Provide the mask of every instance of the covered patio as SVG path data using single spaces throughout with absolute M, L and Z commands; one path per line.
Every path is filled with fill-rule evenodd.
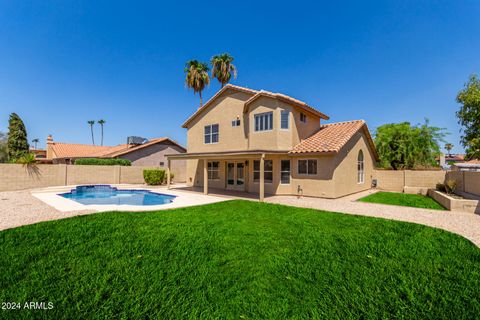
M 230 193 L 240 193 L 247 195 L 253 191 L 257 194 L 257 190 L 251 190 L 250 185 L 254 180 L 258 185 L 258 200 L 263 202 L 265 198 L 265 159 L 269 156 L 287 155 L 287 151 L 251 150 L 253 151 L 229 152 L 186 153 L 166 155 L 167 159 L 167 187 L 171 189 L 171 167 L 172 161 L 181 160 L 187 160 L 187 171 L 189 170 L 188 160 L 193 161 L 198 161 L 197 163 L 201 168 L 203 178 L 201 183 L 192 179 L 192 181 L 187 181 L 188 187 L 193 191 L 202 188 L 205 195 L 209 194 L 211 188 L 210 183 L 215 183 L 214 187 L 216 191 L 227 191 Z M 256 160 L 257 162 L 259 169 L 252 174 L 249 167 L 253 165 Z M 187 172 L 187 180 L 191 173 Z M 219 163 L 223 164 L 221 169 Z

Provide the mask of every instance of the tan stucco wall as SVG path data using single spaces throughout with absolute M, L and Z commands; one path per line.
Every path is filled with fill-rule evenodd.
M 222 94 L 199 116 L 189 124 L 187 135 L 187 148 L 189 153 L 223 151 L 258 150 L 288 150 L 318 130 L 320 126 L 320 118 L 307 112 L 307 123 L 300 122 L 300 112 L 294 107 L 281 101 L 268 97 L 259 97 L 248 106 L 247 113 L 244 113 L 244 103 L 253 95 L 232 90 L 227 90 Z M 254 114 L 273 111 L 273 131 L 254 132 Z M 213 124 L 219 124 L 219 142 L 214 144 L 204 144 L 204 126 Z M 280 129 L 281 110 L 290 110 L 290 129 Z M 238 127 L 232 127 L 231 122 L 238 117 L 242 124 Z
M 335 198 L 343 196 L 370 188 L 374 165 L 373 156 L 370 152 L 364 133 L 359 134 L 337 155 L 290 156 L 286 155 L 266 155 L 265 159 L 273 161 L 273 183 L 265 183 L 265 193 L 270 195 L 274 194 L 279 195 L 297 195 L 299 186 L 301 190 L 300 194 L 306 196 L 330 198 Z M 203 186 L 203 160 L 187 160 L 187 179 L 190 185 L 199 186 Z M 298 159 L 317 159 L 317 175 L 298 175 Z M 253 163 L 254 159 L 248 159 L 246 192 L 259 193 L 259 184 L 253 181 Z M 217 188 L 221 189 L 225 188 L 226 162 L 230 160 L 209 160 L 210 161 L 220 161 L 220 179 L 215 181 L 209 180 L 209 188 Z M 280 184 L 281 160 L 291 160 L 291 175 L 290 184 Z M 363 150 L 365 167 L 365 181 L 362 185 L 357 183 L 357 160 L 359 149 Z M 236 159 L 244 161 L 245 159 Z M 193 178 L 191 182 L 189 178 Z
M 236 150 L 245 150 L 248 148 L 247 133 L 244 128 L 245 119 L 243 113 L 244 102 L 250 98 L 253 94 L 238 92 L 231 90 L 227 90 L 217 98 L 203 113 L 189 124 L 187 135 L 187 149 L 189 153 L 202 152 L 222 151 L 235 149 Z M 204 126 L 213 124 L 219 124 L 219 142 L 214 144 L 204 144 Z M 241 126 L 237 127 L 232 127 L 230 123 L 238 117 L 239 115 L 241 122 Z
M 166 156 L 164 155 L 171 154 L 185 153 L 184 149 L 172 144 L 156 144 L 137 150 L 121 156 L 121 158 L 130 160 L 133 166 L 163 167 L 165 170 L 168 164 Z M 186 160 L 179 160 L 172 162 L 171 169 L 175 176 L 174 177 L 175 181 L 182 182 L 186 181 Z
M 22 165 L 16 164 L 0 164 L 0 191 L 9 191 L 45 187 L 84 184 L 115 184 L 122 183 L 143 184 L 143 170 L 151 167 L 131 166 L 133 167 L 109 166 L 85 166 L 58 164 L 40 164 L 33 168 L 28 169 Z M 174 181 L 178 181 L 175 176 Z

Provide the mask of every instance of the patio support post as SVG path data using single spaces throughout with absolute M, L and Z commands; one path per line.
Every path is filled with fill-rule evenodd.
M 264 201 L 264 162 L 265 154 L 262 154 L 260 160 L 260 172 L 259 191 L 259 201 L 262 202 Z
M 203 160 L 204 164 L 204 184 L 203 182 L 204 188 L 204 192 L 203 192 L 206 196 L 208 193 L 208 160 L 206 159 Z
M 170 189 L 171 181 L 171 161 L 169 158 L 167 161 L 167 189 Z

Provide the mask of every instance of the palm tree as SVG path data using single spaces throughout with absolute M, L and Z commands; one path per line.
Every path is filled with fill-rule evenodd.
M 185 82 L 187 87 L 194 90 L 194 94 L 198 92 L 200 97 L 200 107 L 202 107 L 202 92 L 207 85 L 208 87 L 210 80 L 208 73 L 209 69 L 207 64 L 196 60 L 189 60 L 186 64 L 184 71 L 186 73 L 186 77 Z
M 40 139 L 36 138 L 32 140 L 32 142 L 34 145 L 34 149 L 37 149 L 37 145 L 39 142 L 39 140 Z
M 445 148 L 448 152 L 449 157 L 450 156 L 450 152 L 453 148 L 453 144 L 449 143 L 447 143 L 445 144 Z
M 94 119 L 86 122 L 90 125 L 91 132 L 92 144 L 95 145 L 94 137 L 93 126 L 95 123 Z
M 212 72 L 212 78 L 216 78 L 221 84 L 222 88 L 229 82 L 233 74 L 234 79 L 237 77 L 237 69 L 232 63 L 234 59 L 232 56 L 227 53 L 213 56 L 211 60 Z
M 97 123 L 101 125 L 101 145 L 103 146 L 104 133 L 103 129 L 104 127 L 104 123 L 105 125 L 106 121 L 102 119 L 98 120 Z

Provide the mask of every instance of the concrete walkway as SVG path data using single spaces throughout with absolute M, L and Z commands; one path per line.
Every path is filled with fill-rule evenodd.
M 450 211 L 444 211 L 396 206 L 358 202 L 355 200 L 377 191 L 368 191 L 337 199 L 325 199 L 304 197 L 300 198 L 292 196 L 275 196 L 266 198 L 266 202 L 329 211 L 358 215 L 368 216 L 415 223 L 442 229 L 458 234 L 472 241 L 476 246 L 480 247 L 480 215 L 470 213 Z

